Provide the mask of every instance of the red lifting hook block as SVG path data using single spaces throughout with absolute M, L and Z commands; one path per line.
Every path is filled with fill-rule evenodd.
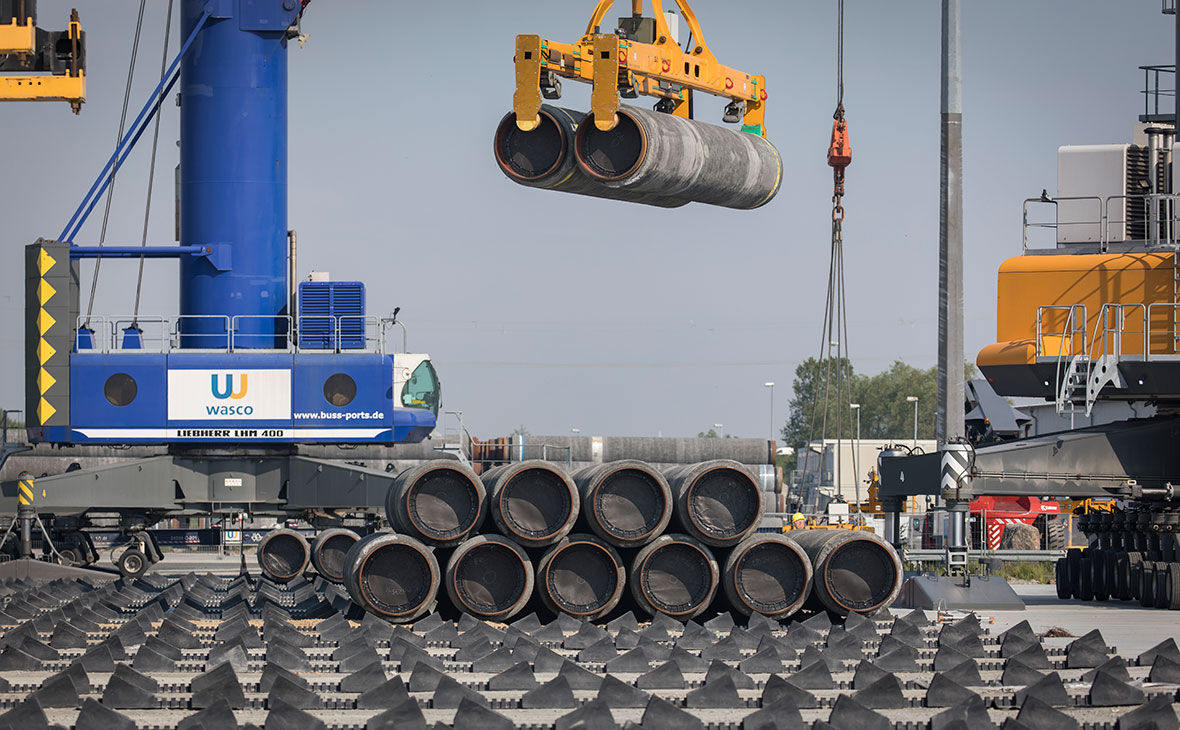
M 842 119 L 838 119 L 833 122 L 831 141 L 828 153 L 828 164 L 834 168 L 842 168 L 848 166 L 852 159 L 847 126 L 846 122 Z

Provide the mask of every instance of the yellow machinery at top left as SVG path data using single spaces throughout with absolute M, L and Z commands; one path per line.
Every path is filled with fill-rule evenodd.
M 72 9 L 67 31 L 48 31 L 36 26 L 36 0 L 0 0 L 0 101 L 67 101 L 75 113 L 79 113 L 85 98 L 85 34 L 81 29 L 77 11 Z

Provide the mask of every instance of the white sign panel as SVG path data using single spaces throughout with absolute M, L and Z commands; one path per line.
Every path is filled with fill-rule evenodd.
M 222 370 L 174 369 L 168 371 L 168 420 L 176 421 L 291 420 L 291 371 L 286 369 L 247 370 L 227 369 Z

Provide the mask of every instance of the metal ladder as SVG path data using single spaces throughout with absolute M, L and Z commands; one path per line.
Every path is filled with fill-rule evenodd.
M 1079 354 L 1070 358 L 1063 373 L 1058 367 L 1058 385 L 1055 408 L 1057 414 L 1062 415 L 1066 413 L 1070 414 L 1072 427 L 1072 418 L 1077 409 L 1076 407 L 1079 402 L 1085 403 L 1087 399 L 1087 390 L 1092 363 L 1086 354 Z
M 1180 353 L 1180 305 L 1180 271 L 1180 251 L 1173 251 L 1173 272 L 1172 329 L 1173 338 L 1172 351 L 1173 354 Z
M 444 445 L 435 447 L 436 452 L 455 456 L 463 465 L 471 466 L 471 447 L 473 440 L 470 434 L 465 427 L 463 420 L 463 411 L 444 411 L 443 433 Z M 454 416 L 457 422 L 457 441 L 453 443 L 445 440 L 450 433 L 448 426 L 449 422 L 444 416 Z

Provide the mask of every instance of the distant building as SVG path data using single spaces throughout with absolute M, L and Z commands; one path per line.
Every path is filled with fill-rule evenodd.
M 822 510 L 830 501 L 863 502 L 868 501 L 869 473 L 875 469 L 877 456 L 886 445 L 893 444 L 913 448 L 913 438 L 870 439 L 852 440 L 840 440 L 837 459 L 837 440 L 831 439 L 810 442 L 808 448 L 798 451 L 796 468 L 790 479 L 792 497 L 806 507 Z M 936 450 L 936 442 L 932 440 L 917 440 L 917 449 L 926 454 Z

